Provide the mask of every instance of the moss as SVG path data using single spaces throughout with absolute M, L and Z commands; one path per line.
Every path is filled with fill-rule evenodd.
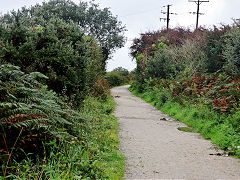
M 179 132 L 180 131 L 189 132 L 194 132 L 194 129 L 189 127 L 178 127 Z

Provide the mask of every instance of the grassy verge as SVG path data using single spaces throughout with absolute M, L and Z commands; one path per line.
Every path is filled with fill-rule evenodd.
M 118 123 L 116 118 L 112 114 L 113 109 L 114 111 L 115 104 L 112 98 L 108 97 L 107 101 L 103 101 L 89 97 L 85 102 L 85 105 L 81 111 L 82 118 L 84 119 L 80 126 L 75 128 L 76 135 L 76 139 L 72 139 L 71 141 L 58 143 L 59 142 L 53 141 L 44 145 L 46 148 L 52 150 L 44 158 L 40 158 L 36 160 L 31 160 L 27 154 L 24 161 L 12 163 L 8 170 L 15 173 L 10 174 L 6 177 L 0 177 L 1 180 L 6 178 L 13 179 L 120 179 L 124 174 L 124 157 L 119 152 L 119 142 L 117 133 L 118 131 Z
M 201 133 L 201 135 L 207 139 L 209 139 L 215 144 L 219 147 L 224 150 L 228 150 L 230 154 L 240 158 L 240 135 L 239 130 L 234 127 L 234 122 L 240 122 L 240 114 L 239 112 L 232 115 L 226 115 L 218 113 L 203 105 L 195 105 L 188 103 L 180 104 L 175 101 L 168 94 L 165 90 L 160 90 L 154 91 L 149 89 L 142 93 L 140 93 L 131 87 L 130 91 L 147 102 L 150 103 L 158 109 L 168 114 L 172 117 L 186 124 L 193 129 L 193 131 Z

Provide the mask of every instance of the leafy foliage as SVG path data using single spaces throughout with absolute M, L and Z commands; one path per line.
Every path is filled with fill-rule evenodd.
M 73 22 L 83 31 L 87 34 L 85 35 L 93 36 L 98 43 L 98 44 L 102 49 L 102 53 L 105 55 L 104 62 L 114 50 L 123 46 L 125 41 L 123 34 L 126 30 L 120 21 L 118 21 L 117 17 L 113 16 L 111 12 L 108 8 L 100 9 L 98 4 L 93 3 L 81 2 L 77 5 L 73 1 L 67 0 L 51 0 L 48 2 L 43 2 L 42 5 L 38 4 L 29 8 L 23 8 L 17 12 L 19 13 L 24 20 L 25 26 L 29 27 L 36 26 L 45 22 L 49 22 L 53 18 L 58 18 L 62 20 L 67 23 Z M 15 11 L 12 15 L 8 14 L 3 17 L 2 21 L 9 23 L 10 22 L 14 21 Z
M 8 65 L 2 65 L 0 68 L 0 101 L 1 99 L 0 108 L 0 125 L 1 127 L 0 132 L 2 136 L 0 139 L 0 151 L 3 156 L 5 154 L 10 155 L 10 150 L 12 149 L 15 155 L 14 159 L 21 159 L 25 157 L 22 153 L 22 149 L 27 154 L 32 152 L 43 156 L 44 150 L 43 144 L 53 139 L 57 139 L 63 141 L 74 137 L 74 128 L 80 124 L 83 120 L 82 116 L 78 112 L 73 110 L 53 93 L 52 91 L 47 90 L 47 87 L 40 84 L 36 79 L 41 78 L 48 78 L 40 73 L 33 72 L 29 74 L 26 74 L 21 71 L 19 67 Z M 18 135 L 20 139 L 17 139 Z
M 226 36 L 226 41 L 225 39 L 226 45 L 226 46 L 224 50 L 224 55 L 227 60 L 227 64 L 225 66 L 226 70 L 234 74 L 240 75 L 240 27 L 234 27 Z
M 157 51 L 154 55 L 154 57 L 149 58 L 146 63 L 146 71 L 147 77 L 156 78 L 165 78 L 169 77 L 174 74 L 174 70 L 173 61 L 172 57 L 168 54 L 166 49 L 161 49 L 163 50 Z
M 45 82 L 49 87 L 59 94 L 66 94 L 70 99 L 76 103 L 84 97 L 82 95 L 85 88 L 88 75 L 86 71 L 87 67 L 87 62 L 92 60 L 87 58 L 88 48 L 90 47 L 91 40 L 87 42 L 84 38 L 83 32 L 79 30 L 77 26 L 72 23 L 68 24 L 59 19 L 51 19 L 48 23 L 46 22 L 41 26 L 37 30 L 33 28 L 27 28 L 16 19 L 12 26 L 6 29 L 6 35 L 1 37 L 4 44 L 0 50 L 1 60 L 21 67 L 24 72 L 30 72 L 34 71 L 41 72 L 50 78 Z M 17 37 L 21 37 L 21 39 L 15 38 Z
M 226 59 L 224 58 L 223 53 L 225 45 L 224 39 L 225 39 L 224 35 L 232 28 L 229 26 L 223 26 L 219 28 L 215 27 L 211 30 L 211 29 L 206 32 L 206 43 L 203 48 L 204 51 L 206 55 L 206 59 L 204 63 L 205 63 L 206 67 L 206 71 L 209 73 L 213 73 L 215 72 L 222 71 L 222 69 L 225 63 L 226 63 Z
M 113 101 L 109 97 L 109 87 L 107 82 L 104 78 L 106 62 L 116 48 L 122 47 L 125 40 L 123 35 L 125 28 L 107 8 L 101 10 L 97 4 L 80 2 L 78 6 L 70 0 L 51 0 L 42 4 L 11 12 L 0 17 L 0 155 L 1 177 L 14 179 L 119 179 L 123 174 L 123 157 L 118 153 L 117 120 L 111 115 L 114 105 Z
M 110 90 L 110 88 L 108 83 L 106 79 L 102 78 L 101 78 L 97 79 L 97 80 L 94 87 L 93 96 L 97 98 L 102 98 L 100 99 L 106 100 L 110 92 L 109 88 Z
M 131 55 L 136 59 L 137 65 L 137 73 L 139 77 L 139 83 L 145 79 L 150 77 L 155 78 L 167 78 L 182 75 L 182 76 L 191 75 L 201 72 L 215 73 L 224 71 L 223 67 L 226 65 L 227 61 L 223 56 L 225 49 L 226 40 L 225 34 L 232 28 L 229 26 L 223 26 L 219 28 L 215 27 L 212 29 L 200 29 L 197 31 L 192 32 L 187 29 L 178 28 L 167 30 L 164 29 L 159 31 L 148 32 L 144 34 L 141 34 L 140 38 L 134 40 L 131 49 Z
M 80 2 L 78 5 L 71 1 L 61 0 L 52 0 L 41 5 L 36 5 L 29 8 L 26 8 L 3 15 L 0 19 L 0 44 L 0 63 L 10 63 L 21 67 L 21 70 L 28 73 L 33 71 L 40 72 L 49 77 L 49 79 L 42 82 L 47 84 L 49 88 L 61 95 L 67 95 L 68 98 L 75 106 L 80 105 L 85 96 L 93 91 L 95 86 L 95 82 L 104 75 L 105 71 L 106 62 L 112 52 L 118 47 L 122 47 L 125 41 L 123 34 L 126 28 L 112 14 L 107 8 L 101 10 L 97 4 Z
M 118 153 L 119 143 L 117 134 L 118 126 L 116 118 L 111 115 L 115 105 L 114 101 L 109 96 L 105 101 L 89 97 L 84 100 L 84 105 L 80 111 L 75 111 L 84 120 L 80 122 L 80 125 L 75 125 L 73 130 L 70 132 L 74 133 L 74 137 L 69 139 L 65 139 L 65 141 L 56 141 L 52 139 L 46 139 L 51 142 L 44 142 L 44 147 L 50 151 L 48 154 L 44 154 L 44 157 L 36 160 L 33 160 L 29 154 L 25 154 L 27 155 L 25 159 L 12 164 L 8 169 L 8 178 L 13 179 L 57 179 L 118 179 L 124 174 L 124 158 Z M 34 157 L 36 157 L 38 151 L 34 151 Z
M 129 82 L 130 78 L 129 80 L 129 71 L 126 69 L 121 67 L 117 67 L 119 68 L 116 68 L 112 71 L 111 72 L 107 72 L 106 77 L 106 79 L 111 87 L 118 86 L 122 85 Z
M 21 67 L 24 72 L 30 72 L 35 71 L 40 72 L 49 77 L 46 83 L 49 87 L 59 94 L 66 94 L 73 103 L 78 104 L 84 97 L 87 86 L 91 86 L 97 78 L 97 75 L 103 73 L 105 65 L 101 64 L 102 58 L 100 51 L 94 44 L 92 39 L 84 37 L 83 33 L 75 24 L 71 23 L 67 24 L 59 19 L 52 19 L 48 22 L 46 22 L 37 28 L 27 28 L 17 19 L 10 27 L 4 29 L 6 34 L 2 36 L 2 40 L 3 46 L 0 47 L 1 61 L 14 64 Z M 90 53 L 95 46 L 95 54 L 90 54 Z M 93 63 L 97 63 L 94 67 Z M 21 36 L 21 39 L 16 38 Z
M 194 36 L 194 33 L 192 32 L 188 29 L 178 28 L 174 28 L 176 29 L 171 29 L 168 31 L 165 29 L 160 30 L 158 31 L 148 32 L 141 34 L 140 38 L 137 38 L 133 40 L 133 43 L 131 47 L 130 46 L 131 51 L 131 55 L 136 58 L 137 55 L 141 53 L 146 55 L 149 56 L 154 55 L 151 53 L 157 49 L 154 47 L 159 47 L 159 41 L 161 44 L 161 42 L 169 46 L 170 45 L 176 46 L 180 46 L 188 39 L 192 37 L 190 36 Z

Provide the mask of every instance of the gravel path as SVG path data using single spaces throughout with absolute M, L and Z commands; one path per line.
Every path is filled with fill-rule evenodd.
M 126 157 L 127 158 L 126 163 L 127 164 L 125 176 L 126 179 L 189 179 L 193 180 L 222 179 L 240 179 L 240 160 L 230 157 L 220 156 L 216 155 L 224 153 L 220 150 L 218 150 L 210 141 L 203 139 L 199 134 L 180 131 L 176 128 L 186 126 L 183 124 L 173 120 L 167 115 L 155 109 L 154 107 L 135 96 L 128 91 L 128 86 L 124 86 L 120 87 L 112 88 L 112 93 L 118 105 L 114 114 L 119 118 L 120 126 L 120 133 L 121 149 Z

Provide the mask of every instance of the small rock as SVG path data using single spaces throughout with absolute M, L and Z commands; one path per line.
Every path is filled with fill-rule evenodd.
M 160 118 L 161 121 L 167 121 L 167 119 L 165 118 Z

